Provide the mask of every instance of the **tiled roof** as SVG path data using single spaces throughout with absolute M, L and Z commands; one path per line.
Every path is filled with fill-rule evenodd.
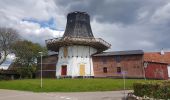
M 153 62 L 167 63 L 170 64 L 170 52 L 165 52 L 165 54 L 163 55 L 160 54 L 160 52 L 148 52 L 144 53 L 144 61 Z
M 143 55 L 144 54 L 143 50 L 130 50 L 128 51 L 119 51 L 109 52 L 105 52 L 94 55 L 95 56 L 110 56 L 123 55 L 140 55 L 138 54 Z

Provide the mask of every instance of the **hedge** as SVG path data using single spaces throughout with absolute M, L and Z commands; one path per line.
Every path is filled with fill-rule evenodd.
M 151 81 L 147 82 L 142 82 L 138 83 L 138 82 L 133 84 L 134 94 L 137 96 L 144 97 L 142 96 L 147 96 L 152 98 L 161 99 L 170 99 L 170 81 Z
M 11 77 L 3 75 L 0 75 L 0 81 L 5 80 L 11 80 Z

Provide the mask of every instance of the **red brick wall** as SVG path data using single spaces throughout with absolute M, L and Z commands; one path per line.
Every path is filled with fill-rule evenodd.
M 167 64 L 155 63 L 148 63 L 147 67 L 145 68 L 145 72 L 146 78 L 151 78 L 154 79 L 152 78 L 157 79 L 168 79 L 168 75 Z
M 42 62 L 43 76 L 43 77 L 48 78 L 55 78 L 56 76 L 56 64 L 58 60 L 58 56 L 57 55 L 53 55 L 51 56 L 47 56 L 43 57 Z M 40 77 L 40 71 L 41 61 L 39 57 L 38 59 L 38 63 L 36 77 Z
M 126 77 L 133 78 L 143 78 L 144 74 L 143 73 L 143 62 L 142 57 L 144 56 L 140 55 L 127 55 L 123 56 L 120 56 L 120 63 L 117 59 L 117 56 L 94 56 L 93 58 L 94 74 L 95 77 L 122 77 L 122 75 L 118 73 L 117 72 L 117 67 L 121 67 L 121 71 L 126 71 Z M 104 67 L 107 67 L 108 70 L 107 73 L 104 73 L 103 70 Z

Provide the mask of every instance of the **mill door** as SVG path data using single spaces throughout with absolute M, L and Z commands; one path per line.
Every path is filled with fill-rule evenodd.
M 67 65 L 62 65 L 61 74 L 62 75 L 67 75 Z
M 79 68 L 80 76 L 84 76 L 85 74 L 85 65 L 84 64 L 80 64 L 80 70 Z

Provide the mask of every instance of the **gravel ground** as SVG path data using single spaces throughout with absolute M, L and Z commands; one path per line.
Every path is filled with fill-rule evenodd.
M 98 92 L 80 92 L 64 93 L 59 92 L 47 93 L 41 93 L 27 92 L 23 91 L 7 90 L 0 90 L 0 100 L 122 100 L 122 99 L 124 96 L 124 91 L 114 91 Z M 125 91 L 126 95 L 127 95 L 128 92 L 132 92 L 128 90 L 129 91 Z

